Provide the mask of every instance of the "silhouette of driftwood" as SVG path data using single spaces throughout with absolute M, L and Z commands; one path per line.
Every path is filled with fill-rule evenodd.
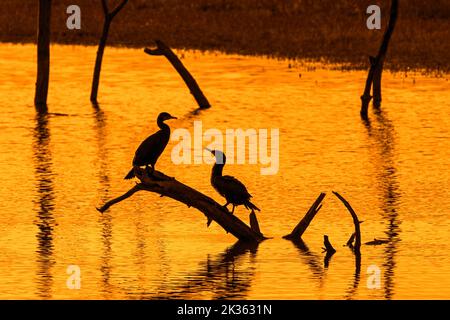
M 201 110 L 202 109 L 210 108 L 211 105 L 201 90 L 199 86 L 194 78 L 173 51 L 166 44 L 159 40 L 155 40 L 157 47 L 156 49 L 145 48 L 144 51 L 146 53 L 153 56 L 165 56 L 172 65 L 180 75 L 189 89 L 191 94 L 193 95 L 199 106 Z
M 47 112 L 47 101 L 49 80 L 50 60 L 50 35 L 51 13 L 51 0 L 39 0 L 38 25 L 37 54 L 37 76 L 34 101 L 37 112 Z
M 97 209 L 102 213 L 107 210 L 113 205 L 118 203 L 130 197 L 135 193 L 139 191 L 148 191 L 160 194 L 162 196 L 166 196 L 183 203 L 190 207 L 194 207 L 200 211 L 209 219 L 213 220 L 217 223 L 226 231 L 230 233 L 240 240 L 250 242 L 259 242 L 266 239 L 261 232 L 258 232 L 255 227 L 251 228 L 237 217 L 233 215 L 225 208 L 211 198 L 188 186 L 174 179 L 169 177 L 158 171 L 154 171 L 154 177 L 149 177 L 144 169 L 136 168 L 135 173 L 141 182 L 137 184 L 127 192 L 121 196 L 106 202 L 103 206 Z M 253 217 L 257 225 L 256 215 Z
M 325 193 L 321 193 L 302 219 L 293 230 L 290 234 L 283 236 L 284 239 L 291 240 L 300 240 L 303 234 L 306 230 L 312 220 L 322 207 L 321 203 L 323 200 L 326 194 Z
M 395 27 L 398 15 L 398 0 L 392 0 L 389 23 L 383 37 L 383 39 L 376 57 L 369 57 L 370 67 L 367 78 L 363 95 L 361 97 L 362 104 L 360 113 L 363 119 L 368 119 L 368 107 L 372 97 L 370 93 L 372 84 L 373 86 L 373 103 L 374 107 L 379 108 L 381 105 L 381 80 L 385 57 L 388 49 L 389 43 Z
M 328 253 L 334 254 L 336 251 L 329 240 L 329 237 L 326 235 L 324 235 L 324 246 L 323 250 L 327 252 Z
M 352 234 L 347 242 L 345 246 L 347 246 L 351 248 L 353 248 L 353 243 L 355 239 L 355 235 L 356 237 L 355 233 L 352 233 Z
M 324 247 L 323 249 L 326 254 L 324 260 L 324 267 L 327 268 L 328 268 L 330 259 L 336 252 L 336 251 L 329 240 L 329 237 L 326 235 L 324 235 Z
M 370 245 L 375 246 L 389 243 L 390 241 L 386 239 L 380 239 L 374 238 L 374 240 L 366 242 L 365 245 Z
M 333 195 L 334 193 L 338 199 L 344 204 L 350 213 L 352 217 L 355 229 L 355 243 L 352 249 L 355 253 L 355 254 L 359 255 L 360 253 L 361 241 L 360 222 L 355 212 L 347 200 L 346 200 L 337 192 L 333 191 Z
M 109 11 L 107 0 L 102 0 L 102 6 L 104 14 L 104 23 L 102 32 L 98 47 L 96 58 L 92 83 L 91 91 L 90 100 L 95 106 L 99 104 L 97 100 L 101 69 L 103 57 L 104 52 L 109 32 L 110 27 L 113 19 L 123 8 L 127 4 L 128 0 L 123 0 L 116 8 L 111 11 Z

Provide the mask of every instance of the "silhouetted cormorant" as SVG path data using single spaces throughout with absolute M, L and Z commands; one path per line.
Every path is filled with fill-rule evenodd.
M 216 162 L 213 167 L 211 177 L 211 184 L 217 191 L 221 195 L 225 198 L 227 202 L 224 206 L 226 209 L 229 204 L 232 204 L 233 206 L 231 213 L 232 215 L 236 206 L 240 205 L 244 205 L 247 209 L 260 211 L 260 209 L 250 202 L 251 196 L 244 185 L 240 181 L 235 178 L 231 176 L 223 176 L 222 174 L 223 168 L 226 162 L 226 157 L 224 153 L 218 150 L 213 150 L 205 149 L 212 153 L 216 157 Z
M 130 179 L 135 176 L 134 169 L 136 167 L 142 166 L 146 166 L 146 169 L 149 176 L 153 174 L 155 168 L 155 164 L 159 157 L 161 155 L 168 143 L 170 138 L 170 129 L 168 125 L 163 122 L 170 119 L 178 119 L 165 112 L 159 114 L 157 120 L 157 124 L 161 130 L 160 130 L 147 138 L 142 142 L 136 151 L 133 161 L 133 167 L 126 176 L 125 179 Z M 153 170 L 150 172 L 148 167 L 150 164 Z

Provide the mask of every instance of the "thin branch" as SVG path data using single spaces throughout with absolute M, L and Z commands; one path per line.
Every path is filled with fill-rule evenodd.
M 106 16 L 109 14 L 109 10 L 107 0 L 102 0 L 102 6 L 105 17 Z
M 142 187 L 140 184 L 138 184 L 124 194 L 107 202 L 102 206 L 99 208 L 97 208 L 98 211 L 102 213 L 109 209 L 111 206 L 124 200 L 130 197 L 135 193 L 144 189 Z
M 205 109 L 210 108 L 210 104 L 206 97 L 203 93 L 195 79 L 172 50 L 163 42 L 159 40 L 155 40 L 156 45 L 158 49 L 153 49 L 145 48 L 144 51 L 146 53 L 153 56 L 165 56 L 182 78 L 185 83 L 201 109 Z
M 348 202 L 348 201 L 343 198 L 338 192 L 333 191 L 333 194 L 343 203 L 350 213 L 352 217 L 355 229 L 355 244 L 353 249 L 355 253 L 356 254 L 360 254 L 361 240 L 360 223 L 361 223 L 352 207 L 351 206 Z
M 127 4 L 128 0 L 123 0 L 110 14 L 110 15 L 113 19 L 117 14 L 119 12 L 123 9 L 123 7 Z

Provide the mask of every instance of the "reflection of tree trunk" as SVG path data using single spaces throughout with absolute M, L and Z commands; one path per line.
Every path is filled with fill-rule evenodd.
M 368 124 L 367 126 L 369 137 L 373 138 L 374 153 L 379 164 L 376 169 L 380 172 L 377 176 L 379 180 L 379 185 L 384 201 L 382 206 L 383 216 L 387 223 L 387 228 L 386 233 L 388 242 L 385 247 L 384 254 L 385 261 L 383 265 L 384 277 L 383 283 L 384 285 L 384 298 L 389 299 L 393 298 L 395 262 L 395 258 L 400 231 L 397 210 L 398 200 L 400 196 L 396 173 L 395 162 L 394 164 L 395 131 L 391 122 L 387 119 L 382 111 L 378 110 L 376 113 L 377 119 L 376 126 Z
M 37 110 L 40 112 L 47 112 L 47 100 L 49 80 L 50 62 L 50 35 L 51 13 L 51 0 L 39 0 L 39 17 L 38 28 L 37 51 L 37 77 L 34 102 Z
M 182 78 L 197 102 L 201 110 L 202 109 L 206 109 L 211 106 L 209 102 L 203 93 L 195 79 L 172 50 L 166 44 L 159 40 L 156 40 L 157 49 L 154 50 L 146 48 L 144 52 L 150 55 L 157 56 L 165 56 Z
M 55 224 L 53 215 L 54 205 L 53 173 L 51 169 L 52 161 L 49 145 L 50 134 L 48 126 L 48 116 L 45 114 L 38 114 L 37 119 L 37 124 L 35 128 L 33 148 L 35 167 L 35 179 L 37 180 L 38 210 L 36 222 L 38 229 L 36 236 L 38 241 L 37 254 L 37 275 L 38 295 L 43 299 L 48 299 L 52 297 L 51 288 L 52 290 L 53 279 L 51 269 L 54 264 L 53 253 L 53 228 Z
M 97 99 L 101 69 L 104 51 L 106 44 L 108 36 L 111 23 L 114 18 L 123 8 L 127 4 L 128 0 L 123 0 L 115 9 L 110 12 L 108 7 L 107 0 L 102 0 L 102 4 L 104 15 L 104 23 L 101 37 L 99 43 L 96 59 L 92 84 L 90 100 L 95 105 L 99 104 Z
M 108 197 L 110 187 L 110 183 L 108 165 L 108 149 L 106 143 L 107 132 L 106 127 L 106 117 L 103 111 L 98 107 L 94 110 L 95 134 L 97 142 L 97 159 L 96 163 L 99 165 L 97 174 L 99 181 L 99 194 L 101 194 L 101 199 L 105 201 Z M 100 260 L 100 270 L 102 278 L 102 289 L 105 299 L 109 299 L 112 292 L 110 280 L 111 280 L 111 267 L 112 245 L 112 217 L 109 215 L 102 215 L 100 218 L 102 243 L 103 245 L 103 251 Z

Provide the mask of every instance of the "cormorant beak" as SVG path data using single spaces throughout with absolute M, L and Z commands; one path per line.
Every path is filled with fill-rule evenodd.
M 179 119 L 176 117 L 172 116 L 171 115 L 169 119 Z

